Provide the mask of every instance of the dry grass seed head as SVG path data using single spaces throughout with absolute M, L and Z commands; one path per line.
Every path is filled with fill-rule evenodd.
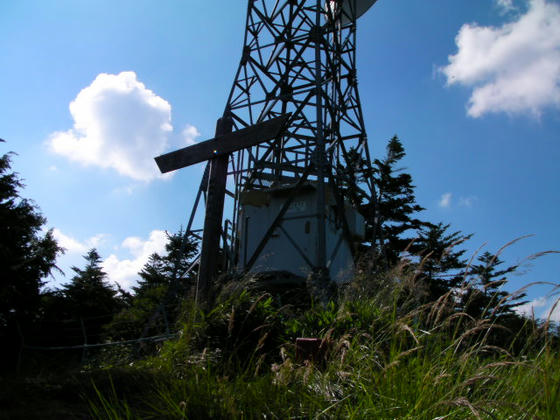
M 490 320 L 486 319 L 482 319 L 477 321 L 476 326 L 466 331 L 454 341 L 453 345 L 455 346 L 455 352 L 457 352 L 460 346 L 466 338 L 479 332 L 487 330 L 491 327 Z
M 551 318 L 560 302 L 560 298 L 558 299 L 557 299 L 551 308 L 549 312 L 544 326 L 545 332 L 549 333 L 549 327 L 551 320 Z
M 461 386 L 466 387 L 482 381 L 483 385 L 491 381 L 493 381 L 497 380 L 496 376 L 490 375 L 476 375 L 464 381 L 461 385 Z
M 513 357 L 508 351 L 501 347 L 492 345 L 484 345 L 481 349 L 482 352 L 486 352 L 490 353 L 493 352 L 505 354 L 507 357 L 511 358 Z
M 271 296 L 270 295 L 269 293 L 264 293 L 256 299 L 249 309 L 247 315 L 247 317 L 255 310 L 260 301 Z
M 453 375 L 444 372 L 440 374 L 434 378 L 434 384 L 439 384 L 443 380 L 452 376 Z
M 533 234 L 528 234 L 530 235 L 525 235 L 517 238 L 507 243 L 498 250 L 494 255 L 492 259 L 489 264 L 489 266 L 492 266 L 497 258 L 502 254 L 505 249 L 518 242 L 524 239 L 534 236 Z
M 350 348 L 350 336 L 348 333 L 339 339 L 334 348 L 334 353 L 340 355 L 340 363 L 344 363 L 346 356 L 346 355 Z
M 409 333 L 417 345 L 419 345 L 419 341 L 410 326 L 404 323 L 399 323 L 399 328 L 401 331 L 405 331 Z
M 463 275 L 463 284 L 462 289 L 467 287 L 471 282 L 469 279 L 470 270 L 472 266 L 472 264 L 474 260 L 479 253 L 487 244 L 487 242 L 484 242 L 471 256 L 471 257 L 466 266 Z
M 440 321 L 445 314 L 445 310 L 450 308 L 449 302 L 453 300 L 453 290 L 449 290 L 448 292 L 438 298 L 435 302 L 429 317 L 429 320 L 432 320 L 433 325 L 437 327 L 441 325 Z
M 423 268 L 426 263 L 430 258 L 433 253 L 433 251 L 431 251 L 425 256 L 421 260 L 419 265 L 414 272 L 413 278 L 412 276 L 413 281 L 415 281 L 417 276 L 421 273 Z
M 523 362 L 502 361 L 500 362 L 493 362 L 479 368 L 478 367 L 478 372 L 484 372 L 482 371 L 492 370 L 496 372 L 502 368 L 507 367 L 515 367 L 513 366 L 525 367 L 529 366 L 528 364 Z M 485 376 L 482 374 L 480 374 L 480 376 Z
M 442 404 L 449 405 L 451 405 L 461 407 L 468 407 L 471 412 L 477 419 L 481 419 L 480 413 L 478 411 L 468 399 L 464 397 L 459 397 L 454 400 L 448 401 L 443 401 Z
M 409 355 L 423 348 L 425 346 L 418 346 L 411 349 L 405 351 L 398 354 L 393 361 L 386 366 L 383 370 L 386 371 L 398 365 L 402 359 L 403 359 Z
M 467 313 L 463 312 L 458 312 L 449 316 L 445 321 L 446 324 L 448 324 L 452 321 L 457 318 L 462 318 L 464 317 L 469 319 L 470 321 L 475 322 L 476 322 L 476 319 Z

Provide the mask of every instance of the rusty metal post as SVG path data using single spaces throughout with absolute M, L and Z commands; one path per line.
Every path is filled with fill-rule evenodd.
M 220 243 L 223 212 L 226 186 L 228 163 L 230 154 L 224 154 L 210 160 L 210 167 L 207 192 L 207 199 L 202 243 L 198 279 L 198 295 L 203 301 L 207 300 L 209 290 L 211 283 L 217 272 L 219 243 Z M 216 137 L 224 135 L 232 132 L 233 123 L 231 119 L 225 116 L 218 120 L 216 128 Z

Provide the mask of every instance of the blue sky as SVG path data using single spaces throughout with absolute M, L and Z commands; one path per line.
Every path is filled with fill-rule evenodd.
M 12 150 L 18 153 L 13 165 L 27 183 L 24 195 L 35 200 L 68 253 L 58 262 L 70 278 L 70 265 L 82 265 L 81 256 L 90 247 L 97 246 L 111 279 L 129 287 L 149 254 L 162 249 L 166 230 L 173 232 L 185 223 L 203 169 L 200 164 L 165 178 L 159 177 L 152 156 L 213 136 L 216 119 L 223 110 L 241 54 L 247 1 L 146 1 L 2 0 L 0 8 L 0 136 L 8 141 L 1 153 Z M 551 0 L 428 0 L 380 0 L 358 23 L 358 75 L 361 98 L 372 155 L 383 156 L 385 142 L 397 133 L 408 151 L 404 164 L 416 183 L 418 202 L 427 208 L 422 217 L 430 221 L 451 223 L 452 229 L 476 234 L 467 246 L 471 253 L 484 244 L 492 252 L 519 236 L 534 234 L 503 251 L 503 258 L 511 265 L 538 251 L 560 249 L 560 225 L 558 221 L 560 170 L 560 2 Z M 511 291 L 533 281 L 560 282 L 560 256 L 548 256 L 534 262 L 526 274 L 511 279 Z M 545 286 L 529 290 L 537 316 L 552 306 Z M 59 277 L 51 285 L 66 281 Z

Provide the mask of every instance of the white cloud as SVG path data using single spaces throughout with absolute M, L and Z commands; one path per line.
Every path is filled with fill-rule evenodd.
M 497 5 L 502 11 L 507 12 L 515 9 L 515 7 L 513 3 L 513 0 L 496 0 L 496 3 Z
M 515 310 L 518 314 L 523 315 L 527 317 L 532 317 L 534 314 L 537 318 L 537 308 L 541 308 L 547 305 L 547 301 L 546 297 L 540 297 L 515 308 Z
M 554 306 L 558 298 L 551 298 L 543 296 L 526 303 L 514 309 L 518 314 L 530 317 L 534 314 L 535 318 L 539 318 L 545 320 L 550 316 L 550 320 L 556 322 L 560 322 L 560 304 Z
M 182 133 L 186 144 L 189 145 L 195 144 L 197 139 L 201 134 L 196 127 L 189 124 L 187 124 Z
M 137 185 L 133 184 L 130 185 L 120 186 L 112 190 L 112 193 L 118 195 L 128 195 L 128 196 L 132 195 L 137 188 Z
M 138 273 L 143 267 L 153 253 L 163 254 L 168 240 L 166 232 L 159 230 L 153 230 L 147 240 L 137 237 L 128 237 L 122 242 L 121 247 L 127 250 L 132 258 L 121 259 L 112 253 L 102 264 L 104 271 L 107 273 L 109 281 L 118 283 L 125 289 L 129 289 L 134 286 L 138 277 Z
M 67 253 L 77 253 L 84 254 L 88 249 L 86 245 L 69 236 L 63 234 L 60 230 L 55 228 L 53 231 L 53 235 L 57 242 L 59 246 L 65 249 Z
M 559 304 L 555 306 L 556 300 L 552 300 L 550 305 L 547 309 L 543 314 L 542 317 L 546 319 L 550 316 L 550 320 L 556 322 L 560 322 L 560 302 Z
M 168 137 L 172 130 L 171 121 L 171 106 L 167 101 L 157 95 L 138 80 L 135 73 L 128 71 L 117 75 L 100 73 L 91 84 L 82 90 L 70 104 L 70 111 L 74 121 L 74 127 L 67 131 L 56 132 L 51 135 L 48 141 L 52 151 L 84 165 L 92 165 L 116 170 L 119 174 L 143 181 L 149 181 L 161 176 L 152 158 L 166 151 L 168 144 Z
M 530 0 L 527 12 L 519 16 L 516 20 L 498 27 L 487 27 L 470 24 L 463 25 L 456 37 L 457 54 L 449 56 L 449 64 L 439 69 L 446 77 L 448 85 L 459 84 L 472 88 L 467 110 L 468 115 L 475 118 L 491 112 L 504 112 L 510 114 L 532 113 L 537 118 L 546 107 L 560 107 L 560 5 L 544 0 Z M 511 1 L 501 1 L 502 6 L 508 6 Z
M 451 205 L 452 198 L 452 194 L 450 193 L 444 193 L 441 197 L 438 203 L 439 207 L 445 208 L 449 208 Z
M 476 200 L 479 199 L 475 196 L 470 196 L 466 197 L 460 197 L 459 200 L 459 206 L 471 208 Z
M 53 234 L 59 246 L 65 249 L 67 254 L 84 254 L 88 252 L 91 248 L 96 248 L 104 241 L 107 236 L 106 234 L 99 234 L 92 237 L 83 242 L 81 242 L 72 237 L 65 234 L 61 231 L 58 228 L 53 229 Z

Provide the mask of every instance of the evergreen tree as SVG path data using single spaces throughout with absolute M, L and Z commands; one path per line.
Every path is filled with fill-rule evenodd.
M 464 279 L 464 272 L 467 262 L 463 256 L 466 251 L 462 249 L 458 249 L 458 246 L 472 237 L 472 234 L 468 235 L 464 235 L 459 231 L 448 234 L 449 224 L 445 225 L 439 223 L 436 225 L 432 224 L 422 227 L 419 232 L 419 237 L 410 248 L 411 253 L 418 255 L 421 259 L 418 270 L 422 273 L 417 277 L 425 284 L 426 299 L 429 301 L 435 300 L 447 292 L 460 286 Z
M 397 262 L 400 254 L 415 237 L 406 235 L 410 230 L 414 231 L 426 225 L 414 216 L 425 209 L 417 204 L 412 181 L 412 176 L 396 166 L 406 155 L 402 144 L 398 137 L 394 136 L 387 144 L 387 153 L 383 160 L 376 159 L 374 163 L 375 179 L 377 190 L 377 235 L 381 250 L 390 266 Z
M 515 308 L 525 303 L 522 299 L 526 297 L 525 293 L 513 296 L 501 288 L 508 282 L 507 276 L 515 271 L 518 267 L 516 264 L 502 269 L 498 269 L 504 262 L 497 256 L 487 251 L 478 257 L 478 264 L 472 266 L 470 270 L 471 278 L 471 285 L 463 297 L 464 307 L 464 311 L 475 317 L 488 317 L 492 316 L 499 317 L 510 316 L 515 314 Z
M 367 241 L 362 248 L 363 252 L 374 252 L 377 258 L 373 263 L 385 269 L 398 262 L 400 255 L 414 238 L 417 230 L 430 225 L 417 218 L 417 214 L 425 209 L 416 202 L 412 179 L 411 175 L 397 166 L 406 155 L 403 144 L 398 137 L 394 135 L 389 141 L 386 147 L 386 156 L 382 159 L 375 159 L 370 168 L 356 150 L 349 150 L 346 155 L 347 166 L 337 166 L 337 177 L 340 181 L 342 193 L 351 204 L 360 211 L 365 220 Z M 385 261 L 380 266 L 379 261 Z M 355 170 L 360 167 L 360 171 Z
M 139 274 L 140 278 L 137 286 L 133 288 L 136 297 L 141 296 L 151 289 L 163 287 L 164 290 L 171 289 L 170 292 L 174 295 L 184 297 L 192 285 L 195 272 L 187 272 L 191 265 L 192 259 L 196 253 L 197 249 L 196 243 L 185 238 L 183 232 L 181 231 L 175 234 L 168 234 L 168 241 L 165 248 L 167 253 L 162 256 L 156 253 L 152 254 L 148 261 Z
M 113 313 L 118 308 L 119 304 L 116 296 L 118 292 L 106 282 L 106 273 L 102 270 L 101 265 L 102 260 L 96 249 L 91 249 L 87 254 L 82 257 L 86 260 L 86 266 L 82 269 L 75 266 L 71 268 L 75 274 L 69 283 L 63 286 L 62 293 L 68 302 L 68 306 L 73 314 L 84 317 L 97 316 Z
M 165 255 L 152 254 L 148 261 L 139 273 L 139 280 L 137 286 L 133 287 L 134 294 L 131 300 L 130 306 L 119 313 L 107 328 L 112 337 L 120 339 L 129 339 L 136 338 L 141 335 L 157 335 L 165 332 L 178 318 L 183 300 L 190 292 L 195 284 L 196 276 L 196 270 L 188 271 L 192 263 L 197 250 L 196 243 L 190 240 L 181 231 L 176 234 L 168 235 L 168 241 Z
M 56 269 L 55 259 L 63 251 L 57 244 L 51 231 L 42 233 L 46 220 L 41 214 L 37 206 L 30 200 L 20 197 L 20 190 L 24 187 L 17 174 L 11 171 L 10 160 L 11 154 L 4 154 L 0 159 L 0 283 L 0 328 L 6 328 L 9 317 L 21 323 L 30 322 L 37 315 L 40 299 L 40 289 L 43 285 L 43 279 Z
M 3 345 L 0 351 L 0 367 L 13 367 L 20 340 L 20 331 L 29 332 L 40 315 L 40 290 L 44 283 L 43 279 L 56 269 L 56 257 L 64 251 L 56 244 L 52 231 L 42 233 L 47 220 L 41 215 L 39 208 L 30 200 L 21 197 L 20 192 L 24 186 L 17 173 L 11 171 L 11 153 L 0 156 L 0 341 Z
M 109 322 L 112 318 L 123 306 L 114 288 L 106 282 L 106 274 L 101 267 L 101 258 L 95 249 L 91 249 L 84 257 L 86 263 L 85 268 L 71 267 L 75 274 L 69 283 L 63 286 L 60 291 L 63 303 L 59 317 L 63 319 L 77 319 L 85 324 L 89 342 L 99 342 L 101 338 L 102 327 Z

